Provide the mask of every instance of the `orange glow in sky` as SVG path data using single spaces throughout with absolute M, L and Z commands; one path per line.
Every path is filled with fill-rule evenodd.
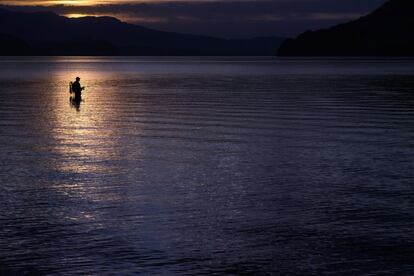
M 75 6 L 90 6 L 110 4 L 128 4 L 148 2 L 170 2 L 175 0 L 154 0 L 156 1 L 150 0 L 1 0 L 1 4 L 5 5 L 26 6 L 52 6 L 56 5 Z M 176 2 L 183 1 L 184 0 L 179 0 Z
M 100 15 L 90 14 L 83 14 L 72 13 L 68 14 L 63 14 L 63 16 L 70 18 L 77 18 L 91 16 L 98 16 Z
M 2 4 L 10 5 L 29 6 L 33 5 L 44 6 L 62 5 L 75 6 L 87 6 L 94 5 L 113 4 L 126 3 L 139 2 L 143 2 L 141 1 L 122 1 L 124 0 L 119 1 L 113 0 L 30 0 L 24 1 L 26 0 L 5 0 L 7 1 L 2 1 Z

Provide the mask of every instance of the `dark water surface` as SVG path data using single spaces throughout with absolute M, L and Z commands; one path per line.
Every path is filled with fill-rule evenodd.
M 378 60 L 231 58 L 63 58 L 1 58 L 0 66 L 0 274 L 20 273 L 78 275 L 184 274 L 195 275 L 216 273 L 294 275 L 414 275 L 414 60 Z M 68 85 L 78 74 L 87 88 L 80 106 L 70 105 Z

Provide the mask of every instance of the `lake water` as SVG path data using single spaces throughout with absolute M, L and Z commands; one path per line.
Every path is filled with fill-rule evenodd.
M 128 275 L 141 273 L 151 275 L 249 274 L 302 275 L 414 275 L 414 59 L 289 59 L 263 58 L 39 58 L 0 58 L 0 274 Z M 77 76 L 86 87 L 81 104 L 71 104 L 67 84 Z

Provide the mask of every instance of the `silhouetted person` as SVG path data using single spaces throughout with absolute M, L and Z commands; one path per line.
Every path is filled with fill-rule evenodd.
M 72 90 L 75 95 L 75 98 L 73 98 L 77 101 L 79 101 L 81 100 L 81 96 L 82 90 L 86 89 L 83 87 L 81 87 L 80 80 L 80 79 L 81 78 L 77 77 L 75 82 L 72 85 Z

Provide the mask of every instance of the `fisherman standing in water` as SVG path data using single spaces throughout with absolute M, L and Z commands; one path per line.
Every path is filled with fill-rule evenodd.
M 74 100 L 76 101 L 80 101 L 81 100 L 81 96 L 82 90 L 86 89 L 83 87 L 81 87 L 80 80 L 80 79 L 81 78 L 77 77 L 75 82 L 73 83 L 71 88 L 72 90 L 75 94 L 75 96 Z

